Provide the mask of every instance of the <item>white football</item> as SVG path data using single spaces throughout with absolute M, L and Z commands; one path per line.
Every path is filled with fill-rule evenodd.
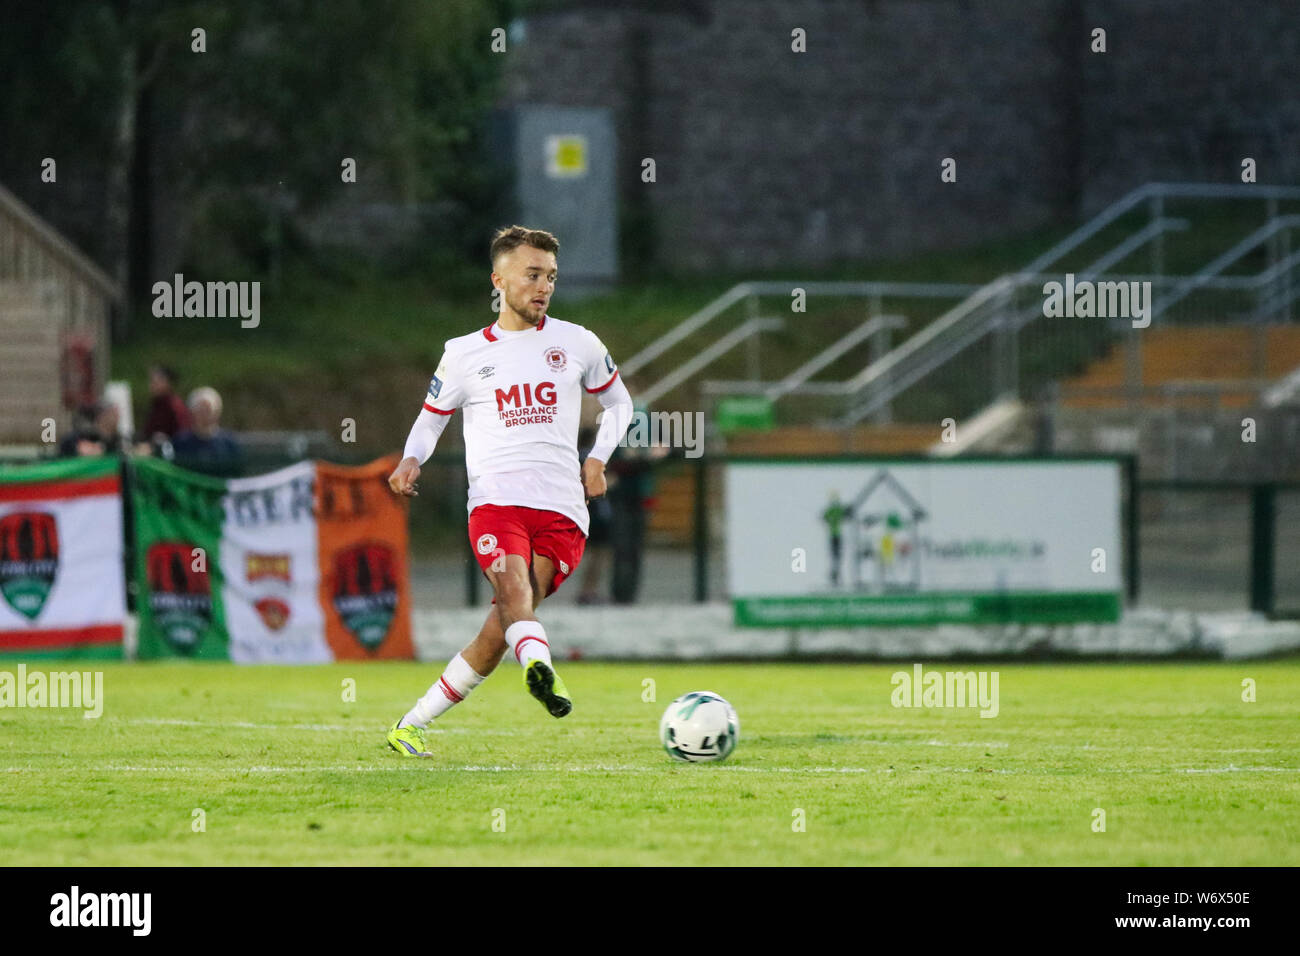
M 664 712 L 660 725 L 660 737 L 665 750 L 676 759 L 691 762 L 721 761 L 734 750 L 739 734 L 739 725 L 736 711 L 724 698 L 712 692 L 698 691 L 686 694 L 673 701 Z

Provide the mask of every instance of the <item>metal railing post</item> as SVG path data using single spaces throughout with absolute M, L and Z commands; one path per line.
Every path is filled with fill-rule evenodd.
M 1151 251 L 1151 266 L 1153 275 L 1158 279 L 1163 275 L 1164 265 L 1164 241 L 1162 232 L 1157 232 L 1152 242 Z M 1162 192 L 1156 192 L 1149 201 L 1148 206 L 1150 221 L 1152 225 L 1163 218 L 1164 208 L 1164 197 Z
M 697 604 L 707 602 L 708 592 L 708 565 L 709 537 L 707 497 L 707 463 L 711 460 L 706 456 L 702 455 L 695 460 L 694 489 L 693 567 L 694 589 L 694 599 Z
M 759 348 L 759 336 L 756 334 L 749 339 L 747 351 L 748 377 L 750 382 L 757 383 L 761 381 L 761 374 Z M 754 320 L 758 318 L 759 312 L 759 301 L 757 296 L 751 292 L 746 301 L 747 319 Z
M 1005 344 L 1008 351 L 1006 358 L 1009 381 L 1008 397 L 1019 398 L 1021 394 L 1019 376 L 1020 372 L 1019 353 L 1019 334 L 1020 324 L 1016 319 L 1020 313 L 1019 302 L 1020 280 L 1018 276 L 1009 289 L 1009 308 L 1004 322 L 1006 326 Z
M 884 357 L 889 352 L 890 329 L 882 324 L 870 340 L 869 345 L 870 362 L 874 363 Z M 892 422 L 892 401 L 886 400 L 872 413 L 871 420 L 875 425 L 885 425 Z M 869 299 L 869 320 L 881 316 L 883 312 L 882 297 L 877 293 Z M 880 383 L 880 389 L 887 391 L 889 382 L 885 380 Z
M 993 338 L 992 359 L 993 367 L 991 371 L 992 390 L 991 401 L 997 401 L 1016 389 L 1014 349 L 1014 326 L 1013 317 L 1016 311 L 1016 290 L 1020 280 L 1015 276 L 998 298 L 998 307 L 993 319 Z
M 1142 363 L 1141 348 L 1138 329 L 1134 328 L 1130 324 L 1126 326 L 1125 337 L 1125 389 L 1127 396 L 1127 402 L 1130 413 L 1136 412 L 1140 404 L 1140 395 L 1142 384 Z

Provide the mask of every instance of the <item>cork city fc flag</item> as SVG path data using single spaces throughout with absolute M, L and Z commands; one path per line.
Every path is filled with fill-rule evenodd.
M 142 658 L 177 656 L 250 662 L 314 663 L 343 658 L 412 658 L 405 504 L 390 494 L 385 480 L 396 461 L 386 459 L 356 468 L 306 461 L 263 476 L 226 480 L 195 474 L 152 459 L 134 461 L 132 482 L 139 621 L 139 653 Z
M 114 457 L 76 459 L 0 468 L 0 655 L 121 657 L 125 609 L 125 595 L 120 460 Z

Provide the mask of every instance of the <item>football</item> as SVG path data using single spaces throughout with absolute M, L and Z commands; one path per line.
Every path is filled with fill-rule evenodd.
M 712 692 L 696 691 L 679 697 L 666 708 L 660 723 L 660 739 L 667 753 L 676 759 L 689 762 L 723 761 L 734 749 L 739 736 L 739 725 L 736 712 L 727 700 Z

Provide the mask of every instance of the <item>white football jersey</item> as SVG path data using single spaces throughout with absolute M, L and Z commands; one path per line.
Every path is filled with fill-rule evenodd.
M 589 521 L 576 444 L 583 391 L 599 394 L 613 384 L 619 373 L 608 351 L 596 335 L 580 325 L 544 316 L 535 327 L 516 331 L 502 330 L 496 323 L 476 332 L 448 340 L 423 407 L 444 416 L 463 408 L 466 463 L 469 482 L 468 511 L 482 504 L 512 505 L 554 511 L 569 517 L 586 535 Z

